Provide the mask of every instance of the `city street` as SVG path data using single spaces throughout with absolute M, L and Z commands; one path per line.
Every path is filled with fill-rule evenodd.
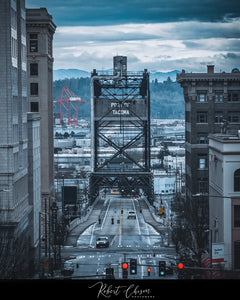
M 106 268 L 114 268 L 114 277 L 117 279 L 122 279 L 122 262 L 129 262 L 132 257 L 137 260 L 138 267 L 137 274 L 132 275 L 128 272 L 128 279 L 159 279 L 159 270 L 158 265 L 160 260 L 165 260 L 167 268 L 175 263 L 175 250 L 171 247 L 166 247 L 166 242 L 168 239 L 167 230 L 159 233 L 150 225 L 145 222 L 142 209 L 137 199 L 122 198 L 118 195 L 107 195 L 99 216 L 95 223 L 91 225 L 78 237 L 76 246 L 65 246 L 62 251 L 65 257 L 72 257 L 64 263 L 65 265 L 75 269 L 71 278 L 105 278 Z M 96 244 L 99 237 L 108 237 L 109 247 L 103 248 L 96 248 Z M 169 274 L 164 278 L 176 278 L 176 274 Z M 152 269 L 149 275 L 148 268 Z

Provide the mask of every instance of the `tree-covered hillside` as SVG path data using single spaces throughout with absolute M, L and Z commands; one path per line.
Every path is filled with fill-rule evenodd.
M 152 118 L 170 119 L 179 118 L 184 118 L 184 101 L 182 88 L 180 86 L 177 82 L 173 82 L 169 77 L 167 81 L 162 82 L 158 82 L 157 79 L 152 81 L 150 84 L 151 113 Z M 74 94 L 80 97 L 85 100 L 85 104 L 81 105 L 79 112 L 79 117 L 90 117 L 90 78 L 72 78 L 70 79 L 58 80 L 54 81 L 53 88 L 54 100 L 58 100 L 61 99 L 62 88 L 65 86 L 69 88 Z

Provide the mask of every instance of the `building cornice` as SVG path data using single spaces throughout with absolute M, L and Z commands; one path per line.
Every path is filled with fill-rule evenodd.
M 216 73 L 212 74 L 204 73 L 180 73 L 182 74 L 177 74 L 177 82 L 180 83 L 188 81 L 240 81 L 240 73 Z

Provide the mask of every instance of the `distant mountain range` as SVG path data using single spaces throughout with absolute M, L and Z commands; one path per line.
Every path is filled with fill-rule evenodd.
M 56 80 L 62 80 L 68 78 L 86 78 L 91 76 L 91 73 L 83 70 L 75 69 L 58 69 L 53 71 L 53 79 Z M 172 81 L 176 81 L 176 74 L 181 72 L 179 71 L 176 70 L 168 72 L 150 71 L 150 81 L 157 79 L 159 81 L 157 82 L 162 82 L 166 81 L 168 77 L 170 77 Z M 106 71 L 110 71 L 112 70 L 108 70 Z

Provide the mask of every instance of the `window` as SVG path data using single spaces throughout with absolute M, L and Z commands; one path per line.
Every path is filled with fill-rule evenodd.
M 30 109 L 31 112 L 39 112 L 39 103 L 37 102 L 31 102 L 30 105 L 31 106 Z
M 237 169 L 234 173 L 234 192 L 240 192 L 240 169 Z
M 30 52 L 38 52 L 38 35 L 36 34 L 30 34 L 30 42 L 29 46 L 30 46 L 29 48 Z
M 11 38 L 11 55 L 13 58 L 17 58 L 18 54 L 18 44 L 16 39 L 12 37 Z
M 206 133 L 198 133 L 197 136 L 197 143 L 200 144 L 207 144 L 208 142 L 208 134 Z
M 197 102 L 204 103 L 202 102 L 207 102 L 207 94 L 203 92 L 204 93 L 198 93 L 197 98 Z
M 206 178 L 198 178 L 197 185 L 197 192 L 200 193 L 206 193 L 208 190 L 208 179 Z
M 240 241 L 234 241 L 234 268 L 236 269 L 240 269 Z
M 228 101 L 232 102 L 239 101 L 240 101 L 240 91 L 230 91 L 228 94 Z
M 198 169 L 204 170 L 202 169 L 207 169 L 207 156 L 205 155 L 198 155 Z
M 223 92 L 216 92 L 215 95 L 215 102 L 223 102 Z
M 33 96 L 37 96 L 38 94 L 38 83 L 30 83 L 30 95 Z
M 236 112 L 238 111 L 234 112 L 229 112 L 228 117 L 228 121 L 231 123 L 240 123 L 240 112 Z
M 207 123 L 207 112 L 198 112 L 197 115 L 197 123 Z
M 240 227 L 240 205 L 234 205 L 234 227 Z
M 215 123 L 219 123 L 223 122 L 223 112 L 216 112 L 215 115 Z
M 38 75 L 38 63 L 30 63 L 30 75 L 34 76 L 37 75 Z

